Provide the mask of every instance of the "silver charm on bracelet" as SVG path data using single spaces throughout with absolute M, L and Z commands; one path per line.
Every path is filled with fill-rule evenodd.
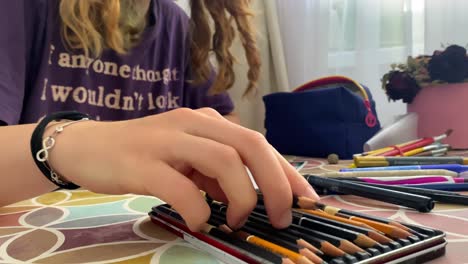
M 36 155 L 36 159 L 41 162 L 43 162 L 50 171 L 51 179 L 55 182 L 59 184 L 63 184 L 65 183 L 60 177 L 52 168 L 48 162 L 49 154 L 49 150 L 51 150 L 55 145 L 56 141 L 55 139 L 57 135 L 64 131 L 64 128 L 71 125 L 82 121 L 86 121 L 90 119 L 88 118 L 84 118 L 82 119 L 68 122 L 62 125 L 59 125 L 55 128 L 53 133 L 42 141 L 42 149 L 37 152 Z

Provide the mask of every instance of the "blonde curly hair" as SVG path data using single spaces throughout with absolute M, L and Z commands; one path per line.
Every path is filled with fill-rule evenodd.
M 217 61 L 217 76 L 211 88 L 212 92 L 217 93 L 225 91 L 232 87 L 235 81 L 234 65 L 235 59 L 230 50 L 232 44 L 236 34 L 235 25 L 244 49 L 249 68 L 247 75 L 249 82 L 244 94 L 248 93 L 255 89 L 259 78 L 261 64 L 251 20 L 253 14 L 249 6 L 251 0 L 190 0 L 191 16 L 191 61 L 195 83 L 199 83 L 207 80 L 211 71 L 209 60 L 210 52 L 213 52 Z M 62 23 L 61 33 L 65 43 L 70 48 L 83 50 L 86 56 L 93 56 L 98 57 L 104 49 L 109 48 L 121 54 L 125 53 L 140 41 L 141 34 L 146 27 L 147 19 L 142 19 L 148 11 L 149 0 L 61 0 L 59 10 Z

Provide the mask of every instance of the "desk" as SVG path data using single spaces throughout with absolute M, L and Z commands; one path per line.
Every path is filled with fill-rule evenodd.
M 152 197 L 129 195 L 118 196 L 95 194 L 82 189 L 75 191 L 58 191 L 5 207 L 0 208 L 0 263 L 68 263 L 176 263 L 180 264 L 189 263 L 219 263 L 216 259 L 198 250 L 172 234 L 150 222 L 147 213 L 151 207 L 162 202 Z M 430 263 L 468 263 L 468 207 L 439 204 L 431 213 L 425 214 L 372 200 L 353 196 L 324 196 L 322 202 L 338 207 L 360 211 L 370 214 L 428 226 L 446 231 L 448 240 L 447 255 Z M 336 165 L 327 165 L 326 161 L 319 159 L 307 159 L 308 163 L 300 172 L 317 173 L 327 171 L 335 171 L 345 166 L 346 162 Z M 300 158 L 288 157 L 293 160 L 303 160 Z

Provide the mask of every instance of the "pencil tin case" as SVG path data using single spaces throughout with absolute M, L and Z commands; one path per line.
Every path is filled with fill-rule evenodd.
M 361 239 L 349 240 L 349 234 L 354 234 L 349 230 L 368 230 L 351 225 L 344 229 L 345 224 L 326 218 L 314 217 L 314 215 L 298 211 L 294 211 L 293 215 L 301 214 L 302 220 L 288 228 L 267 233 L 268 224 L 261 225 L 253 219 L 261 214 L 254 211 L 246 224 L 240 231 L 248 232 L 252 236 L 281 246 L 288 247 L 294 239 L 302 240 L 315 245 L 322 254 L 318 253 L 314 256 L 319 256 L 320 262 L 315 261 L 305 262 L 295 259 L 294 263 L 331 263 L 338 264 L 357 263 L 361 264 L 392 263 L 423 263 L 436 258 L 445 254 L 446 241 L 444 232 L 426 227 L 412 225 L 372 216 L 347 210 L 341 210 L 349 214 L 354 214 L 354 219 L 366 219 L 370 222 L 381 223 L 384 229 L 386 221 L 388 226 L 394 224 L 394 230 L 398 230 L 395 226 L 400 226 L 406 230 L 408 235 L 382 229 L 385 233 L 378 229 L 373 229 L 374 225 L 367 229 L 372 230 L 388 238 L 386 242 L 378 242 L 373 245 L 367 244 Z M 259 244 L 247 242 L 243 239 L 215 228 L 207 229 L 201 232 L 193 232 L 189 230 L 180 216 L 167 204 L 155 206 L 149 214 L 152 222 L 166 229 L 180 237 L 199 249 L 213 255 L 225 263 L 286 263 L 285 259 L 290 255 L 277 254 L 276 249 L 268 247 L 264 248 Z M 214 214 L 212 206 L 212 214 L 208 222 L 210 225 L 222 221 L 218 213 Z M 325 227 L 324 229 L 310 228 L 314 223 Z M 336 247 L 341 251 L 335 252 L 329 245 Z M 327 211 L 326 207 L 319 215 Z M 295 250 L 292 245 L 290 250 Z
M 265 108 L 265 120 L 266 138 L 280 153 L 292 155 L 319 157 L 325 157 L 333 153 L 337 154 L 340 158 L 349 159 L 353 154 L 363 152 L 364 143 L 380 130 L 380 124 L 377 116 L 375 103 L 370 92 L 366 87 L 347 77 L 341 76 L 330 76 L 309 82 L 297 88 L 291 92 L 281 92 L 269 94 L 263 97 Z

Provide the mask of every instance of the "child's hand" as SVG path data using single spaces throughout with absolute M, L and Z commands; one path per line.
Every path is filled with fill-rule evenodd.
M 291 223 L 291 213 L 292 195 L 319 198 L 310 186 L 299 173 L 268 144 L 263 135 L 230 122 L 211 109 L 190 110 L 186 109 L 178 109 L 169 112 L 130 121 L 112 122 L 85 122 L 71 126 L 61 135 L 50 157 L 53 168 L 69 180 L 83 187 L 96 192 L 114 194 L 134 193 L 155 196 L 172 205 L 183 217 L 190 228 L 195 231 L 209 218 L 210 210 L 199 189 L 205 190 L 212 197 L 228 203 L 227 221 L 233 227 L 240 227 L 256 204 L 257 196 L 245 168 L 249 168 L 265 199 L 265 204 L 272 223 L 275 227 L 282 228 Z

